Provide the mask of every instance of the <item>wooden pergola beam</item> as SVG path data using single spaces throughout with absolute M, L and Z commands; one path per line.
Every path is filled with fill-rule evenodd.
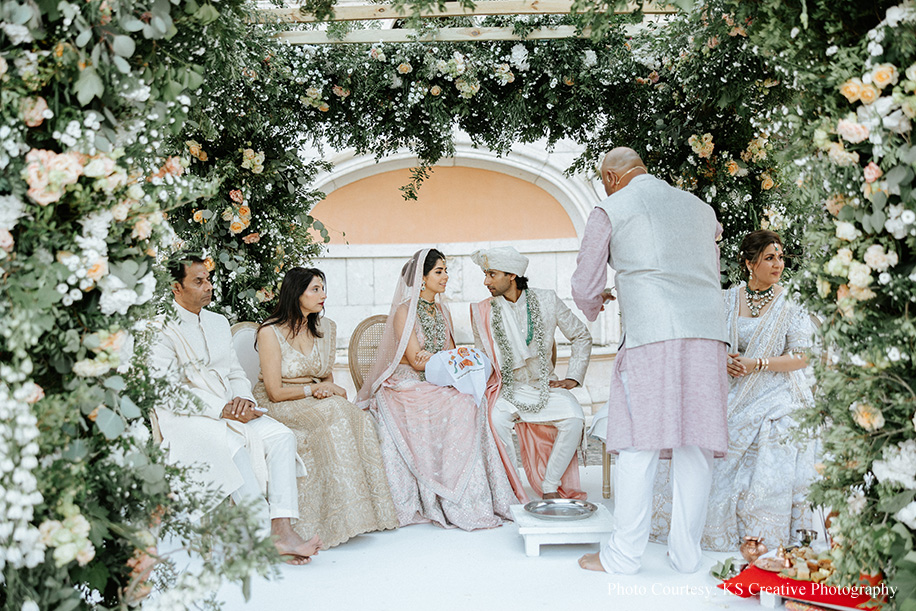
M 294 45 L 317 44 L 343 44 L 384 42 L 389 43 L 422 42 L 495 41 L 518 40 L 558 39 L 576 37 L 588 37 L 589 29 L 584 29 L 581 34 L 577 34 L 576 27 L 567 25 L 548 28 L 538 28 L 524 37 L 518 35 L 510 28 L 490 27 L 442 28 L 434 32 L 421 34 L 417 30 L 403 29 L 376 29 L 351 31 L 342 38 L 330 38 L 326 31 L 318 30 L 284 32 L 277 34 L 278 38 Z
M 572 10 L 572 0 L 484 0 L 476 3 L 475 9 L 469 10 L 458 2 L 446 2 L 443 11 L 435 8 L 421 12 L 419 17 L 446 17 L 486 15 L 539 14 L 569 14 Z M 394 19 L 407 16 L 389 4 L 372 4 L 370 5 L 343 5 L 334 7 L 334 16 L 326 19 L 330 21 L 348 21 Z M 309 23 L 319 21 L 310 13 L 304 12 L 299 6 L 278 8 L 263 9 L 257 12 L 263 15 L 262 22 L 267 20 L 294 23 Z M 643 14 L 674 14 L 678 9 L 668 5 L 646 2 L 643 6 Z M 625 9 L 615 12 L 619 14 L 629 14 L 638 9 L 637 3 L 629 3 Z

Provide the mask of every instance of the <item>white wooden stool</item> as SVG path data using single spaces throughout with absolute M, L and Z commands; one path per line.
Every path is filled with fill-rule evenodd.
M 598 509 L 593 515 L 587 518 L 578 520 L 554 520 L 539 518 L 525 511 L 523 505 L 519 504 L 510 506 L 511 512 L 518 528 L 519 534 L 524 537 L 526 556 L 539 556 L 541 545 L 554 544 L 604 543 L 609 537 L 613 529 L 613 519 L 610 513 L 603 504 L 597 504 Z

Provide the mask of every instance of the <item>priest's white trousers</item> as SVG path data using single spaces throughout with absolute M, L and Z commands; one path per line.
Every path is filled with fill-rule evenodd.
M 544 494 L 557 492 L 562 477 L 574 456 L 581 440 L 584 427 L 584 420 L 574 417 L 542 422 L 557 428 L 557 434 L 546 467 L 541 489 Z M 516 408 L 504 399 L 499 398 L 491 415 L 493 426 L 517 469 L 516 456 L 512 435 L 513 427 L 519 420 Z M 557 394 L 559 400 L 568 403 L 569 399 L 560 393 L 551 392 L 551 400 Z M 581 410 L 571 393 L 565 391 L 573 403 Z
M 234 454 L 233 460 L 243 476 L 243 485 L 230 495 L 236 503 L 245 502 L 251 504 L 262 518 L 262 523 L 267 523 L 271 520 L 281 518 L 299 519 L 298 507 L 296 441 L 294 433 L 284 425 L 277 421 L 267 417 L 260 417 L 246 423 L 262 438 L 268 473 L 268 483 L 267 498 L 265 499 L 252 466 L 249 451 L 245 446 Z M 231 431 L 231 435 L 239 435 Z
M 602 548 L 599 555 L 604 570 L 611 573 L 632 574 L 638 572 L 649 537 L 654 484 L 660 451 L 621 450 L 617 459 L 614 482 L 615 506 L 615 529 L 609 541 Z M 671 523 L 668 544 L 669 561 L 676 570 L 687 574 L 699 570 L 702 560 L 700 541 L 703 533 L 712 478 L 713 455 L 711 451 L 694 446 L 673 448 L 671 471 L 673 491 Z

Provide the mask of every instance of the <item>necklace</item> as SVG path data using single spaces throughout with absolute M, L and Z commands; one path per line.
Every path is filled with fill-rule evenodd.
M 444 319 L 436 307 L 434 302 L 430 302 L 420 298 L 417 305 L 417 318 L 420 324 L 424 337 L 424 342 L 423 349 L 433 354 L 444 349 L 446 342 L 446 330 Z
M 515 358 L 504 327 L 502 308 L 496 300 L 491 301 L 493 330 L 496 342 L 505 361 L 500 369 L 502 380 L 501 396 L 521 411 L 528 413 L 537 413 L 544 409 L 549 398 L 549 377 L 552 370 L 552 364 L 547 353 L 547 346 L 539 303 L 532 292 L 525 290 L 527 306 L 527 323 L 526 343 L 530 345 L 532 341 L 536 342 L 539 369 L 538 392 L 538 403 L 529 404 L 515 398 L 514 393 L 515 383 L 513 365 Z
M 758 291 L 751 289 L 749 285 L 745 285 L 745 300 L 752 317 L 758 317 L 762 309 L 773 300 L 775 293 L 773 285 L 766 289 Z

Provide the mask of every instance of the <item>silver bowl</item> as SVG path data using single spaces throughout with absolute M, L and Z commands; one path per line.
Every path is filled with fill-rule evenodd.
M 587 519 L 597 511 L 597 506 L 591 502 L 573 499 L 544 499 L 529 502 L 524 506 L 524 510 L 538 518 L 548 520 L 563 521 Z

